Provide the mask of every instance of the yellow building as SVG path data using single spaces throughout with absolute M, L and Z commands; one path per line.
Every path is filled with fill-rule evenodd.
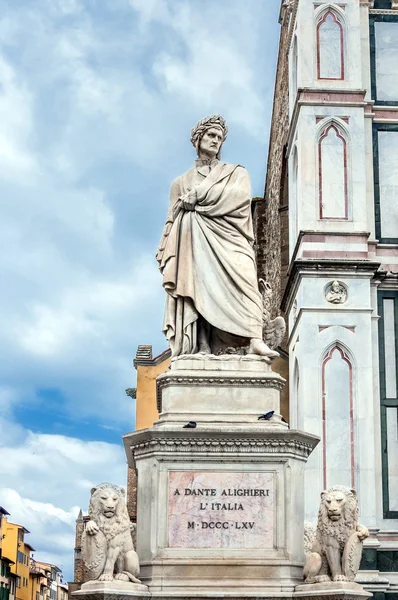
M 30 600 L 47 600 L 49 595 L 49 591 L 47 579 L 46 574 L 36 566 L 36 562 L 32 559 L 31 559 L 29 579 Z
M 156 398 L 156 377 L 164 372 L 168 369 L 171 358 L 171 352 L 169 348 L 154 358 L 152 358 L 152 345 L 139 345 L 137 351 L 134 361 L 134 365 L 137 371 L 136 406 L 136 430 L 139 430 L 151 427 L 158 418 L 158 412 Z
M 2 528 L 3 541 L 2 546 L 2 551 L 3 555 L 14 563 L 11 566 L 11 571 L 16 577 L 16 585 L 15 596 L 16 600 L 32 600 L 29 585 L 30 555 L 34 548 L 29 544 L 25 542 L 25 535 L 30 533 L 26 528 L 20 525 L 9 522 L 5 517 Z
M 7 510 L 0 506 L 0 600 L 14 600 L 15 592 L 15 577 L 11 573 L 11 568 L 13 561 L 6 557 L 3 552 L 3 543 L 4 525 L 9 514 Z

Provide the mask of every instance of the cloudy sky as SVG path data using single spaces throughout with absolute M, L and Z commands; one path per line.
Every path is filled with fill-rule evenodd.
M 156 354 L 167 348 L 161 330 L 164 295 L 154 256 L 167 211 L 169 182 L 190 168 L 195 157 L 189 141 L 190 128 L 204 115 L 221 112 L 230 128 L 222 159 L 245 165 L 251 173 L 254 196 L 263 193 L 277 49 L 279 0 L 0 0 L 0 274 L 0 345 L 0 502 L 11 514 L 10 521 L 21 523 L 31 531 L 28 540 L 36 549 L 35 557 L 60 565 L 67 580 L 73 579 L 74 522 L 80 506 L 86 511 L 91 485 L 106 480 L 125 484 L 126 464 L 120 435 L 134 429 L 134 403 L 123 390 L 136 384 L 132 361 L 138 344 L 151 343 Z

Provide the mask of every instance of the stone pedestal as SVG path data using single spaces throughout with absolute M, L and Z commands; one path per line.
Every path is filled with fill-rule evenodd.
M 263 423 L 258 423 L 258 416 L 273 410 L 274 415 L 267 425 L 287 427 L 281 420 L 280 412 L 280 393 L 286 381 L 278 374 L 272 371 L 270 360 L 256 355 L 241 356 L 237 355 L 218 356 L 197 354 L 184 356 L 173 359 L 168 372 L 157 377 L 157 397 L 159 420 L 154 425 L 158 427 L 173 424 L 180 426 L 191 420 L 211 428 L 226 424 L 230 426 L 242 424 L 258 425 L 260 431 L 264 431 Z
M 143 600 L 151 597 L 147 587 L 148 586 L 133 583 L 114 580 L 114 581 L 105 582 L 101 581 L 90 581 L 83 584 L 82 585 L 80 590 L 73 592 L 73 597 L 77 600 Z
M 373 595 L 366 591 L 362 587 L 362 586 L 354 582 L 334 582 L 330 582 L 313 584 L 308 584 L 298 585 L 295 590 L 294 599 L 307 600 L 365 600 Z
M 279 416 L 279 394 L 284 380 L 271 370 L 269 362 L 258 357 L 190 357 L 174 361 L 169 371 L 158 378 L 158 397 L 160 416 L 153 428 L 123 436 L 129 465 L 138 471 L 137 549 L 141 567 L 140 577 L 154 598 L 195 598 L 224 596 L 230 598 L 292 598 L 295 586 L 302 581 L 304 504 L 303 473 L 306 460 L 319 440 L 314 436 L 298 431 L 291 431 Z M 271 421 L 259 421 L 258 416 L 271 410 L 275 411 Z M 187 421 L 196 421 L 196 429 L 182 428 Z

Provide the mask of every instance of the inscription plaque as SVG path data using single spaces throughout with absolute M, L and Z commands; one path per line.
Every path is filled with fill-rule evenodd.
M 192 548 L 272 548 L 274 544 L 274 473 L 264 472 L 226 472 L 222 473 L 210 472 L 169 472 L 168 539 L 169 547 Z

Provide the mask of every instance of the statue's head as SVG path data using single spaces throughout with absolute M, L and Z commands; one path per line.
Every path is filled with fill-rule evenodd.
M 191 131 L 191 142 L 194 146 L 199 157 L 214 158 L 220 158 L 221 148 L 227 136 L 228 128 L 222 116 L 218 115 L 211 115 L 199 121 Z

